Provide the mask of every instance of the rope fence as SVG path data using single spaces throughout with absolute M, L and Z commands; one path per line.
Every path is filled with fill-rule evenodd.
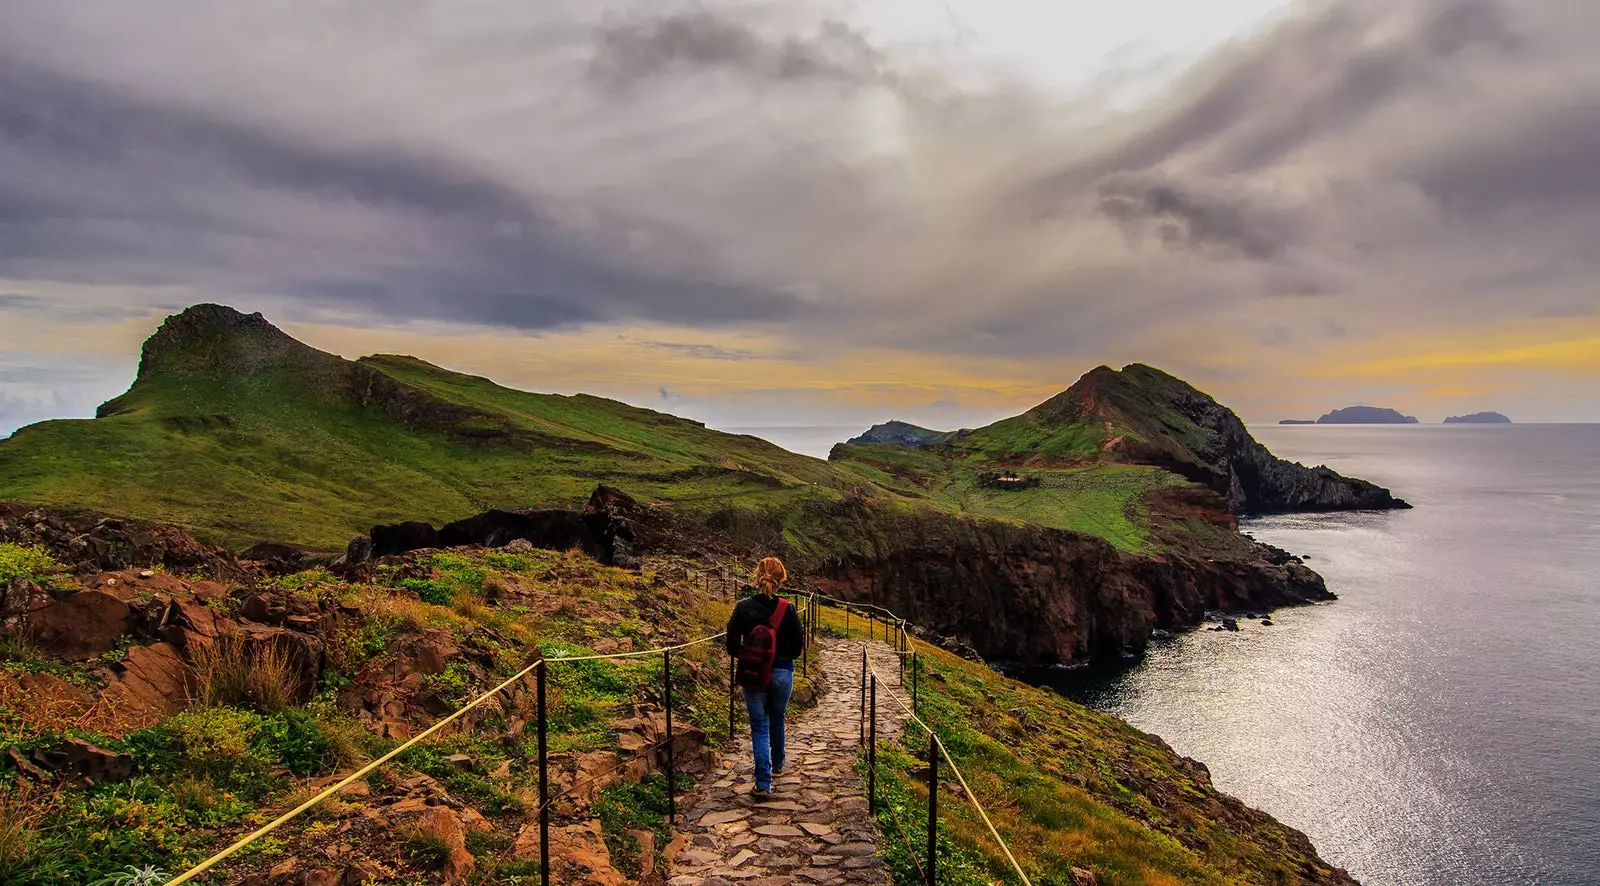
M 549 886 L 548 839 L 549 811 L 554 801 L 576 789 L 579 785 L 570 786 L 555 797 L 549 796 L 546 678 L 549 665 L 590 661 L 625 659 L 659 655 L 663 658 L 663 699 L 666 715 L 665 738 L 639 751 L 653 753 L 663 747 L 667 750 L 666 773 L 670 821 L 676 818 L 676 795 L 671 690 L 671 653 L 725 638 L 726 632 L 719 633 L 664 647 L 615 653 L 572 656 L 544 655 L 499 684 L 475 697 L 425 730 L 351 773 L 265 825 L 243 836 L 221 851 L 168 881 L 165 886 L 181 886 L 194 880 L 257 841 L 267 836 L 355 782 L 371 774 L 406 751 L 418 745 L 492 698 L 533 675 L 535 679 L 540 803 L 541 886 Z M 731 719 L 733 709 L 730 704 L 730 737 L 734 731 Z M 605 773 L 587 780 L 591 782 L 612 773 Z M 730 699 L 735 688 L 730 681 Z
M 575 655 L 543 654 L 513 675 L 475 697 L 413 737 L 342 778 L 188 870 L 168 880 L 164 886 L 181 886 L 194 880 L 436 734 L 486 702 L 533 676 L 536 708 L 541 886 L 550 885 L 549 831 L 550 811 L 556 801 L 627 767 L 640 753 L 653 755 L 664 749 L 669 825 L 676 820 L 675 741 L 672 694 L 672 654 L 727 637 L 721 632 L 664 647 L 615 653 Z M 630 760 L 568 786 L 551 796 L 549 778 L 547 675 L 551 665 L 608 660 L 635 659 L 661 655 L 665 719 L 664 738 L 636 751 Z M 856 618 L 863 622 L 867 640 L 862 647 L 861 696 L 861 741 L 867 757 L 869 810 L 877 813 L 877 684 L 883 681 L 889 698 L 929 737 L 929 802 L 926 862 L 919 859 L 892 805 L 889 810 L 897 831 L 925 884 L 934 886 L 937 867 L 939 761 L 943 759 L 1024 886 L 1033 885 L 970 788 L 936 732 L 917 715 L 920 664 L 912 647 L 908 622 L 884 607 L 843 600 L 813 591 L 789 594 L 805 629 L 801 670 L 809 674 L 809 649 L 815 640 L 823 606 L 844 611 L 846 639 L 854 636 Z M 888 682 L 868 660 L 868 643 L 880 641 L 891 644 L 898 661 L 897 685 L 905 689 L 909 661 L 911 705 L 887 688 Z M 736 604 L 746 586 L 738 582 L 729 588 L 728 569 L 704 571 L 704 588 L 709 596 L 715 573 L 729 601 Z M 735 741 L 737 706 L 736 661 L 730 661 L 728 676 L 728 741 Z
M 867 755 L 869 808 L 875 812 L 878 807 L 876 783 L 876 733 L 878 684 L 883 682 L 887 697 L 905 713 L 908 722 L 924 730 L 929 738 L 929 800 L 926 863 L 918 858 L 892 806 L 887 807 L 908 852 L 927 886 L 936 883 L 937 855 L 939 760 L 943 760 L 954 776 L 968 802 L 972 806 L 1024 886 L 1032 886 L 1032 882 L 966 781 L 963 774 L 934 729 L 917 714 L 917 706 L 920 660 L 912 648 L 907 622 L 882 607 L 852 603 L 820 594 L 813 594 L 815 599 L 829 605 L 845 608 L 847 617 L 851 610 L 864 610 L 868 617 L 868 642 L 873 639 L 875 617 L 881 613 L 889 620 L 884 627 L 884 642 L 891 640 L 900 666 L 897 682 L 904 689 L 908 659 L 910 663 L 912 698 L 910 704 L 888 688 L 888 682 L 869 661 L 867 644 L 862 645 L 861 707 L 862 715 L 861 736 Z M 847 620 L 847 637 L 850 631 Z

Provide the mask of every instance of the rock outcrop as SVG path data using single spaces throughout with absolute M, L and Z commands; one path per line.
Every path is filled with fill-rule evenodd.
M 1150 557 L 1122 552 L 1101 539 L 1079 533 L 994 521 L 932 518 L 913 514 L 878 516 L 859 514 L 856 519 L 873 520 L 882 540 L 878 554 L 841 557 L 819 564 L 812 577 L 825 592 L 845 599 L 881 605 L 899 613 L 937 637 L 968 645 L 984 658 L 1039 665 L 1119 658 L 1140 654 L 1155 629 L 1184 629 L 1200 624 L 1209 610 L 1255 611 L 1334 599 L 1321 578 L 1283 550 L 1257 545 L 1252 559 L 1212 560 L 1196 557 Z
M 201 571 L 227 576 L 240 576 L 246 571 L 235 556 L 222 548 L 203 544 L 178 526 L 150 524 L 96 513 L 42 508 L 11 502 L 0 502 L 0 541 L 41 547 L 82 576 L 136 566 L 152 566 L 184 571 Z
M 354 539 L 347 548 L 344 565 L 360 564 L 371 558 L 391 556 L 425 548 L 473 545 L 498 548 L 520 540 L 538 548 L 554 550 L 578 549 L 608 565 L 630 567 L 637 564 L 636 547 L 652 543 L 670 532 L 660 524 L 671 521 L 663 514 L 656 514 L 619 490 L 603 485 L 596 488 L 583 512 L 558 509 L 492 510 L 435 529 L 431 524 L 415 521 L 373 527 L 368 537 Z
M 1110 447 L 1119 461 L 1159 466 L 1213 489 L 1225 497 L 1229 509 L 1237 513 L 1256 513 L 1409 508 L 1408 504 L 1381 487 L 1356 478 L 1345 477 L 1323 466 L 1312 468 L 1275 457 L 1251 435 L 1237 415 L 1216 400 L 1183 381 L 1146 365 L 1133 364 L 1118 372 L 1105 367 L 1092 371 L 1062 395 L 1038 409 L 1078 420 L 1094 416 L 1137 433 Z

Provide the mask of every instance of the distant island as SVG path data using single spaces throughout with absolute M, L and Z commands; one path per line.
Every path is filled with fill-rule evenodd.
M 1283 425 L 1313 425 L 1317 423 L 1315 420 L 1301 419 L 1285 419 L 1279 421 L 1278 424 Z
M 1317 419 L 1316 424 L 1418 424 L 1418 419 L 1413 416 L 1407 416 L 1393 409 L 1369 406 L 1351 406 L 1331 411 Z
M 1462 416 L 1453 416 L 1445 418 L 1443 424 L 1512 424 L 1511 419 L 1503 414 L 1491 411 L 1485 411 Z

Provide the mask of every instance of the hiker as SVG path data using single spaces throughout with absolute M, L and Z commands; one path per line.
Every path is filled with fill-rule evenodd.
M 737 603 L 727 626 L 726 648 L 737 661 L 737 679 L 742 688 L 750 723 L 756 779 L 751 794 L 758 802 L 771 798 L 773 776 L 781 772 L 785 761 L 785 713 L 793 687 L 794 660 L 802 654 L 804 632 L 794 606 L 776 594 L 788 576 L 780 559 L 768 556 L 759 562 L 752 581 L 758 593 Z

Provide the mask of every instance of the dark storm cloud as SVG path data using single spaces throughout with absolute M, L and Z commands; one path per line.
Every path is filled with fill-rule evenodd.
M 1226 333 L 1263 306 L 1308 313 L 1271 319 L 1313 346 L 1329 310 L 1350 330 L 1592 309 L 1600 256 L 1587 241 L 1600 226 L 1600 53 L 1600 3 L 1512 0 L 1365 0 L 1312 4 L 1268 33 L 1218 52 L 1140 112 L 1084 124 L 1073 103 L 1021 85 L 916 68 L 856 27 L 838 4 L 704 2 L 691 8 L 618 0 L 487 3 L 488 16 L 454 16 L 455 4 L 423 0 L 370 12 L 359 5 L 151 0 L 138 8 L 19 0 L 0 8 L 0 280 L 23 296 L 31 284 L 170 287 L 219 299 L 261 295 L 307 312 L 326 309 L 352 323 L 443 319 L 526 328 L 651 321 L 693 326 L 766 322 L 787 348 L 810 355 L 859 346 L 1055 359 L 1125 346 L 1159 325 Z M 735 360 L 710 346 L 661 344 L 694 356 Z
M 1110 176 L 1099 185 L 1100 211 L 1121 224 L 1134 236 L 1152 232 L 1168 248 L 1211 252 L 1226 257 L 1240 257 L 1264 261 L 1281 257 L 1288 245 L 1296 239 L 1294 220 L 1283 212 L 1277 212 L 1233 188 L 1214 187 L 1209 190 L 1156 175 L 1127 173 Z
M 458 319 L 540 329 L 630 316 L 711 322 L 773 318 L 786 312 L 785 296 L 612 260 L 627 232 L 593 224 L 582 242 L 560 233 L 536 196 L 396 143 L 341 150 L 279 130 L 139 98 L 114 86 L 50 70 L 0 54 L 0 168 L 0 278 L 61 280 L 79 283 L 193 284 L 278 292 L 328 306 L 347 304 L 377 315 Z M 359 226 L 339 224 L 344 214 L 359 214 Z

